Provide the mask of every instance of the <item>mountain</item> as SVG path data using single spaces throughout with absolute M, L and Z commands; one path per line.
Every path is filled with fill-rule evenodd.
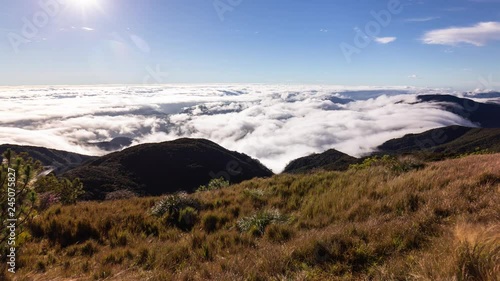
M 284 173 L 301 173 L 308 172 L 319 169 L 332 171 L 335 170 L 340 171 L 345 170 L 352 164 L 356 163 L 358 159 L 333 149 L 327 151 L 319 154 L 314 154 L 304 157 L 296 159 L 290 162 L 284 169 Z
M 207 184 L 213 178 L 226 177 L 232 184 L 256 177 L 265 177 L 272 176 L 272 172 L 257 161 L 244 154 L 230 151 L 208 140 L 183 138 L 177 140 L 159 143 L 144 144 L 128 148 L 122 151 L 109 154 L 67 172 L 63 175 L 70 178 L 80 177 L 86 190 L 86 199 L 102 199 L 110 192 L 122 190 L 131 191 L 143 195 L 157 195 L 182 191 L 192 192 L 201 185 Z
M 442 104 L 443 109 L 454 113 L 462 117 L 480 125 L 480 127 L 487 128 L 500 128 L 500 104 L 494 103 L 481 103 L 470 99 L 457 97 L 450 95 L 421 95 L 416 98 L 421 102 L 437 102 Z
M 500 128 L 472 128 L 457 126 L 452 126 L 430 130 L 420 134 L 410 134 L 398 139 L 390 140 L 378 147 L 378 153 L 383 154 L 413 154 L 417 153 L 425 156 L 429 159 L 440 159 L 459 155 L 467 153 L 472 153 L 478 150 L 487 150 L 491 152 L 500 152 Z
M 3 153 L 9 148 L 16 153 L 20 153 L 24 152 L 34 159 L 40 161 L 44 166 L 48 166 L 52 168 L 56 174 L 59 174 L 76 167 L 82 164 L 87 161 L 97 159 L 97 157 L 84 155 L 65 151 L 50 149 L 44 147 L 26 146 L 8 144 L 0 145 L 0 158 Z
M 467 93 L 465 96 L 473 98 L 489 99 L 500 98 L 500 92 L 485 92 L 483 93 Z
M 103 150 L 108 151 L 114 151 L 119 150 L 125 147 L 127 147 L 131 145 L 133 141 L 133 139 L 126 137 L 115 137 L 117 138 L 113 138 L 111 141 L 99 142 L 91 142 L 87 144 L 93 145 Z

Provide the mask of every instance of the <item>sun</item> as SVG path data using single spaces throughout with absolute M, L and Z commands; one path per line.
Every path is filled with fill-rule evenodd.
M 98 0 L 70 0 L 69 2 L 72 4 L 81 8 L 85 8 L 96 7 L 98 4 Z
M 103 4 L 104 0 L 67 0 L 68 5 L 70 6 L 72 10 L 81 12 L 81 16 L 86 18 L 93 15 L 100 10 L 102 13 L 102 9 L 101 5 Z

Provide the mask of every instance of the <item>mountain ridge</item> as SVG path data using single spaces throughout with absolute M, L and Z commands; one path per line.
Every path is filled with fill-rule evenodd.
M 238 152 L 230 151 L 215 143 L 204 139 L 196 139 L 182 138 L 176 140 L 158 143 L 143 144 L 131 147 L 118 152 L 111 153 L 64 173 L 63 176 L 70 178 L 80 178 L 87 192 L 86 199 L 103 199 L 107 193 L 123 190 L 132 191 L 142 195 L 158 195 L 183 191 L 191 192 L 201 185 L 208 183 L 210 179 L 222 177 L 231 182 L 236 183 L 256 177 L 267 177 L 274 174 L 258 161 Z

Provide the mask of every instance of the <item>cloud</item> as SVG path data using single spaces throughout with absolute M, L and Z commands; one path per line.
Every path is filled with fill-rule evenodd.
M 81 27 L 82 30 L 87 31 L 94 31 L 94 29 L 89 27 Z
M 407 22 L 425 22 L 435 20 L 441 18 L 439 17 L 424 17 L 420 18 L 411 18 L 404 20 Z
M 420 77 L 418 75 L 414 74 L 410 75 L 407 77 L 413 79 L 417 79 Z
M 468 121 L 433 104 L 415 104 L 417 93 L 442 93 L 441 89 L 419 89 L 403 87 L 279 86 L 252 85 L 206 86 L 183 85 L 179 86 L 150 86 L 9 88 L 1 90 L 0 103 L 10 111 L 0 111 L 0 143 L 9 143 L 41 146 L 93 155 L 102 155 L 106 152 L 88 144 L 89 142 L 108 141 L 115 137 L 122 136 L 135 138 L 134 144 L 172 140 L 182 137 L 207 138 L 231 150 L 245 153 L 259 160 L 276 172 L 280 172 L 289 161 L 300 157 L 334 148 L 354 156 L 361 156 L 374 150 L 377 146 L 390 139 L 443 126 L 458 125 L 475 126 Z
M 375 37 L 374 39 L 377 43 L 382 44 L 387 44 L 393 42 L 398 38 L 394 37 Z
M 422 38 L 422 41 L 426 44 L 434 44 L 455 46 L 461 43 L 470 44 L 476 46 L 483 46 L 490 41 L 496 40 L 500 40 L 500 22 L 482 22 L 473 26 L 467 27 L 453 27 L 435 30 L 427 32 Z

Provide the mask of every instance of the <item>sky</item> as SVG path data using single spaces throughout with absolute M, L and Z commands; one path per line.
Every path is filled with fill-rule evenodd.
M 500 90 L 500 70 L 498 64 L 500 53 L 500 0 L 256 0 L 52 0 L 3 0 L 0 12 L 0 85 L 66 85 L 204 83 L 237 83 L 394 86 L 439 87 L 463 90 L 485 89 Z

